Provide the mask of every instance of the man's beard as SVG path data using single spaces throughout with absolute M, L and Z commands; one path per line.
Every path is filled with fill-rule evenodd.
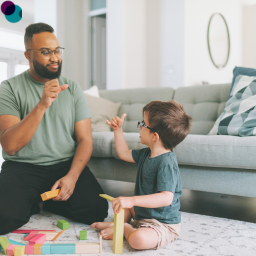
M 45 66 L 41 64 L 35 60 L 34 59 L 33 64 L 34 68 L 36 73 L 42 77 L 47 79 L 51 79 L 50 80 L 58 78 L 60 75 L 61 74 L 62 62 L 58 62 L 55 64 L 59 64 L 58 70 L 55 72 L 51 72 L 53 71 L 48 70 L 47 65 Z

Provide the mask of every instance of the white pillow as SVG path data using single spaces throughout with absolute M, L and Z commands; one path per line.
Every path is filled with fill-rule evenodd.
M 121 103 L 115 103 L 104 98 L 99 97 L 95 97 L 85 93 L 85 96 L 87 100 L 90 111 L 92 115 L 91 121 L 92 127 L 92 131 L 95 132 L 110 132 L 111 130 L 110 126 L 106 123 L 106 119 L 110 120 L 118 114 L 119 106 L 120 108 Z
M 88 94 L 95 97 L 100 97 L 98 87 L 95 85 L 93 86 L 87 90 L 83 91 L 85 94 Z

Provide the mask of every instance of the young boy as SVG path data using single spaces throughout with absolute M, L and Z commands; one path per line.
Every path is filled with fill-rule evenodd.
M 166 102 L 156 101 L 152 101 L 143 108 L 143 114 L 144 120 L 139 122 L 140 134 L 141 143 L 149 147 L 139 150 L 129 150 L 123 135 L 122 126 L 126 114 L 123 114 L 121 118 L 117 117 L 112 118 L 110 122 L 106 121 L 114 131 L 116 149 L 119 157 L 123 160 L 129 162 L 138 163 L 138 168 L 134 196 L 132 197 L 120 197 L 113 199 L 112 204 L 114 213 L 118 213 L 123 208 L 125 208 L 125 214 L 124 235 L 131 247 L 135 249 L 157 249 L 166 245 L 172 242 L 178 238 L 181 226 L 180 202 L 179 198 L 182 192 L 182 187 L 180 175 L 175 153 L 172 150 L 184 139 L 191 129 L 191 117 L 185 114 L 183 107 L 174 101 Z M 98 222 L 92 224 L 91 227 L 95 227 L 99 229 L 103 239 L 113 239 L 113 222 Z M 135 220 L 129 225 L 132 217 Z

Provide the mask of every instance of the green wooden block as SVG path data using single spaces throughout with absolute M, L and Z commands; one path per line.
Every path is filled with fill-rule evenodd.
M 5 255 L 6 255 L 6 250 L 9 244 L 10 244 L 9 240 L 5 237 L 0 237 L 0 245 L 2 249 L 3 250 Z
M 80 234 L 79 239 L 82 240 L 87 240 L 87 230 L 83 230 L 85 231 L 80 231 Z
M 58 220 L 58 222 L 57 226 L 61 229 L 63 230 L 64 228 L 65 230 L 69 229 L 69 222 L 68 222 L 64 220 Z

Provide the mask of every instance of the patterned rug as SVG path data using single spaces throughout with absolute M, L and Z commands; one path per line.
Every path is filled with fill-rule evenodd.
M 179 239 L 163 248 L 156 251 L 157 250 L 138 251 L 131 248 L 125 240 L 124 243 L 123 255 L 133 255 L 140 256 L 144 255 L 151 256 L 161 255 L 166 256 L 172 255 L 189 256 L 187 255 L 196 256 L 249 256 L 256 255 L 256 224 L 220 218 L 182 212 L 182 231 Z M 87 225 L 70 221 L 69 219 L 65 219 L 70 222 L 69 229 L 64 231 L 64 233 L 54 242 L 67 243 L 75 243 L 79 242 L 79 231 L 83 230 L 87 230 L 87 240 L 82 242 L 99 242 L 98 233 L 99 232 Z M 60 230 L 57 226 L 57 220 L 66 218 L 43 211 L 41 213 L 33 216 L 27 224 L 22 227 L 22 229 L 54 229 L 59 232 Z M 102 254 L 98 255 L 115 255 L 112 251 L 112 241 L 103 240 Z M 23 235 L 11 233 L 6 237 L 23 243 Z M 105 221 L 113 221 L 113 211 L 110 203 L 109 212 L 109 216 Z

